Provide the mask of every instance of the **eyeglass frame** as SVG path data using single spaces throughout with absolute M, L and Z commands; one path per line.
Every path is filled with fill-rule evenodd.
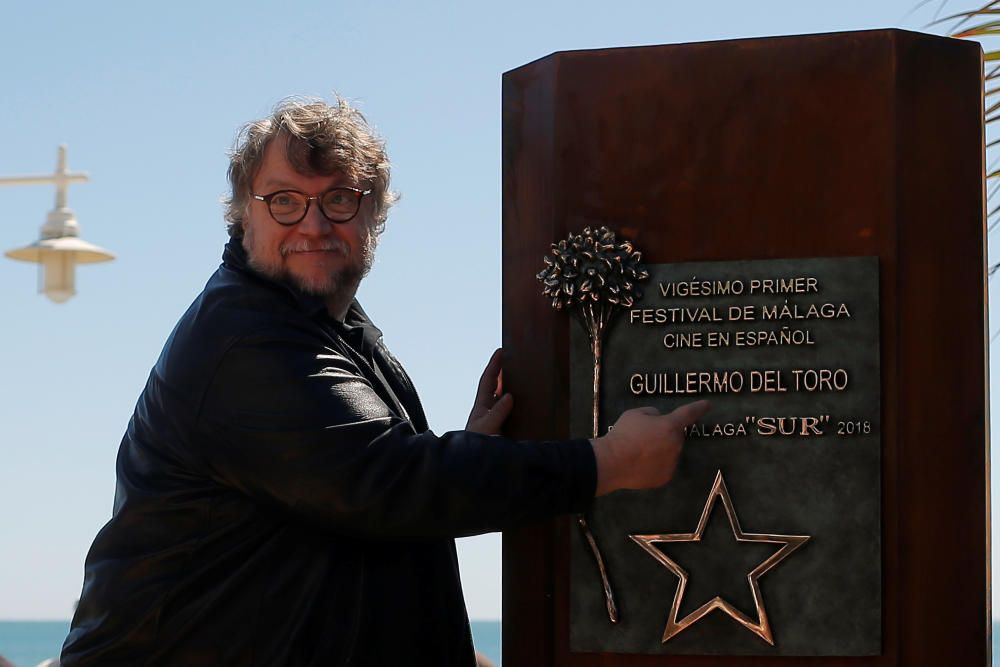
M 332 223 L 339 224 L 346 223 L 355 218 L 360 211 L 364 196 L 372 193 L 373 189 L 362 190 L 353 187 L 339 186 L 330 189 L 318 195 L 308 196 L 301 191 L 285 188 L 266 195 L 250 194 L 253 199 L 264 202 L 267 206 L 269 214 L 276 223 L 285 226 L 292 226 L 301 222 L 307 216 L 313 200 L 318 201 L 319 210 L 325 219 Z M 330 193 L 339 190 L 351 191 L 357 195 L 357 206 L 355 212 L 348 218 L 341 220 L 330 218 L 326 213 L 322 205 L 321 200 Z M 277 194 L 292 193 L 305 197 L 306 205 L 301 217 L 291 222 L 280 222 L 271 210 L 271 201 Z

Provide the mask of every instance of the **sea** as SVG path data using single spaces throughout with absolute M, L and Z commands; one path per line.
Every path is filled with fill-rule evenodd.
M 63 641 L 68 631 L 70 621 L 0 621 L 0 656 L 4 657 L 16 667 L 35 667 L 48 658 L 57 658 Z M 501 622 L 497 620 L 472 621 L 472 629 L 477 650 L 495 662 L 498 667 L 501 665 Z M 993 667 L 1000 667 L 1000 622 L 994 622 L 992 638 Z
M 49 658 L 58 658 L 62 644 L 69 630 L 69 620 L 65 621 L 0 621 L 0 654 L 16 667 L 34 667 Z M 501 663 L 501 622 L 497 620 L 475 620 L 471 622 L 475 645 L 478 651 L 492 660 L 499 667 Z

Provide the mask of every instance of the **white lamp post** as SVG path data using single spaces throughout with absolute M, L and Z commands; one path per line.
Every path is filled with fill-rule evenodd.
M 75 265 L 114 260 L 114 254 L 79 238 L 79 225 L 73 213 L 67 206 L 67 192 L 69 183 L 82 183 L 90 180 L 85 173 L 70 173 L 67 168 L 66 145 L 58 148 L 58 161 L 55 173 L 48 175 L 0 178 L 0 185 L 23 185 L 54 184 L 56 188 L 55 208 L 49 212 L 45 223 L 41 228 L 40 239 L 31 245 L 7 251 L 5 255 L 11 259 L 39 263 L 44 276 L 41 290 L 49 299 L 57 303 L 65 302 L 75 294 Z

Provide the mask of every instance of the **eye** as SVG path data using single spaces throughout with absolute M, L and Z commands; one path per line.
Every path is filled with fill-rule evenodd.
M 281 222 L 285 221 L 286 217 L 290 217 L 294 218 L 300 214 L 305 206 L 305 201 L 302 195 L 293 191 L 279 191 L 270 196 L 270 200 L 269 207 L 272 215 Z
M 336 190 L 331 192 L 327 195 L 326 200 L 328 205 L 337 206 L 350 205 L 353 201 L 353 197 L 349 196 L 353 194 L 348 191 Z

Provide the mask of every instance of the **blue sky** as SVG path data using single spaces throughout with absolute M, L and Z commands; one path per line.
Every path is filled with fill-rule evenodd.
M 36 293 L 35 267 L 0 258 L 0 295 L 4 308 L 0 334 L 0 619 L 57 619 L 69 617 L 82 582 L 82 561 L 94 535 L 111 514 L 116 449 L 138 394 L 167 334 L 216 266 L 226 239 L 219 200 L 225 192 L 226 154 L 238 125 L 265 114 L 278 99 L 293 94 L 328 96 L 335 90 L 356 102 L 388 140 L 394 185 L 404 196 L 390 216 L 373 271 L 358 295 L 421 390 L 432 428 L 439 432 L 463 427 L 480 369 L 500 340 L 500 74 L 553 51 L 888 27 L 922 29 L 934 16 L 930 5 L 909 16 L 917 0 L 853 0 L 836 3 L 797 0 L 689 2 L 509 2 L 500 3 L 292 2 L 285 5 L 257 2 L 172 3 L 147 7 L 62 2 L 8 6 L 0 49 L 4 81 L 0 107 L 0 177 L 50 172 L 60 143 L 68 143 L 70 168 L 90 173 L 91 183 L 70 187 L 69 204 L 78 216 L 84 238 L 119 254 L 115 262 L 80 269 L 75 299 L 58 307 Z M 500 537 L 493 535 L 461 540 L 460 549 L 469 611 L 476 619 L 500 616 Z M 52 187 L 0 188 L 0 250 L 33 242 L 54 198 Z

